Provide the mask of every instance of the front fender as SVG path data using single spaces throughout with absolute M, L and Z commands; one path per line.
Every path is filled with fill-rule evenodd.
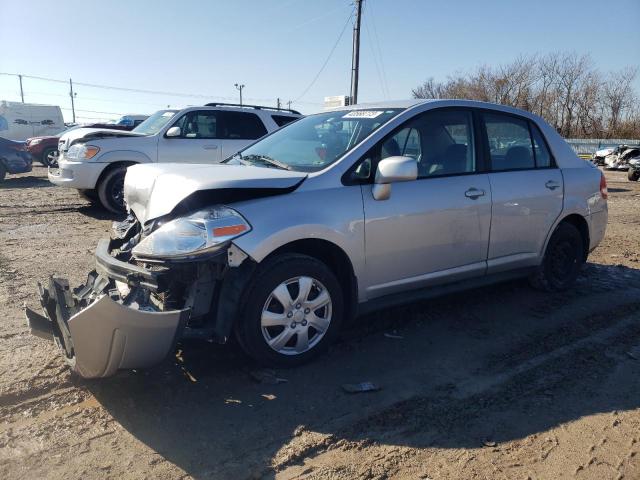
M 97 157 L 95 161 L 97 163 L 110 163 L 121 162 L 144 163 L 148 163 L 153 162 L 151 158 L 145 154 L 139 151 L 127 150 L 117 150 L 113 151 L 108 151 Z

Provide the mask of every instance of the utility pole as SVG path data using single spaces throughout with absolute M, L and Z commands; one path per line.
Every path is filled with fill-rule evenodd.
M 281 108 L 281 104 L 279 96 L 277 99 L 277 110 L 280 110 Z
M 243 103 L 242 100 L 242 91 L 245 86 L 244 84 L 239 84 L 237 83 L 233 85 L 239 90 L 240 104 L 241 107 Z
M 288 105 L 288 109 L 291 110 L 291 106 L 292 102 L 290 99 L 287 103 Z
M 76 123 L 75 109 L 74 100 L 75 94 L 73 91 L 73 87 L 72 80 L 70 77 L 69 82 L 70 86 L 70 90 L 69 94 L 71 99 L 72 115 L 73 119 L 73 123 Z
M 21 100 L 23 104 L 24 102 L 23 86 L 22 81 L 22 75 L 20 74 L 18 75 L 19 79 L 20 88 Z
M 350 99 L 350 104 L 357 104 L 358 88 L 359 66 L 360 35 L 361 17 L 363 0 L 355 0 L 356 4 L 356 18 L 353 30 L 353 41 L 352 64 L 351 86 Z

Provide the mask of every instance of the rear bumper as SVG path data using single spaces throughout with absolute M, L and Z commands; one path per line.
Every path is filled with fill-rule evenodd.
M 98 378 L 113 375 L 117 370 L 150 367 L 165 358 L 172 348 L 188 316 L 188 310 L 159 311 L 150 304 L 138 299 L 122 301 L 112 289 L 112 281 L 92 271 L 88 278 L 87 284 L 70 291 L 67 280 L 51 277 L 47 289 L 39 285 L 43 316 L 30 309 L 26 310 L 27 321 L 32 334 L 55 342 L 63 351 L 66 361 L 76 373 L 85 378 Z

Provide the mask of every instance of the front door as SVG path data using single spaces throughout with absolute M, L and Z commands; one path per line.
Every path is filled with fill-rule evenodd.
M 362 185 L 365 221 L 366 289 L 369 298 L 414 288 L 449 282 L 485 274 L 491 212 L 491 192 L 488 175 L 478 171 L 472 113 L 467 109 L 443 109 L 426 112 L 410 120 L 385 139 L 371 152 L 369 160 L 373 171 L 379 159 L 397 155 L 412 156 L 418 163 L 419 180 L 392 184 L 390 199 L 380 201 L 373 199 L 370 184 Z
M 217 112 L 212 110 L 203 110 L 201 111 L 191 111 L 186 113 L 173 124 L 181 129 L 181 134 L 177 137 L 160 136 L 158 143 L 158 162 L 206 163 L 217 163 L 222 160 L 221 153 L 222 147 L 218 132 Z
M 492 112 L 482 114 L 491 165 L 490 179 L 493 202 L 493 208 L 488 259 L 488 272 L 492 273 L 515 268 L 533 266 L 539 264 L 547 235 L 563 208 L 563 178 L 560 170 L 555 165 L 543 137 L 535 124 L 521 117 Z

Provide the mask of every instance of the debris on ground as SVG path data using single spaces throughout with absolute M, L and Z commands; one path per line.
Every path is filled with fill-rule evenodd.
M 405 338 L 401 335 L 398 335 L 395 330 L 391 333 L 387 332 L 383 333 L 386 338 L 395 339 L 401 339 Z
M 374 383 L 370 382 L 363 382 L 355 384 L 343 384 L 342 389 L 348 393 L 357 393 L 372 392 L 377 391 L 381 389 L 381 387 Z
M 288 380 L 277 376 L 275 371 L 271 369 L 259 369 L 250 371 L 249 374 L 254 381 L 265 384 L 274 385 L 288 382 Z

